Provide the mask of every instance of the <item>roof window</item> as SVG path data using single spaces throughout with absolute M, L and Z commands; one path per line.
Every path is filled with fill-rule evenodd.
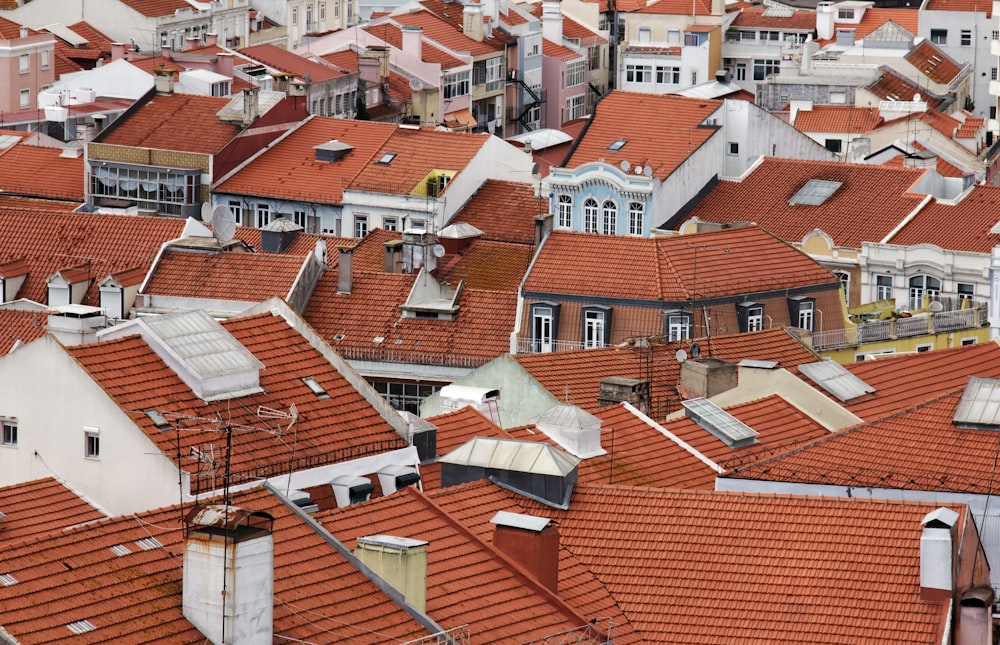
M 387 152 L 382 155 L 376 162 L 377 164 L 388 165 L 392 162 L 395 157 L 397 156 L 396 153 Z
M 18 580 L 14 576 L 10 574 L 0 574 L 0 583 L 4 586 L 11 586 L 17 584 Z
M 164 546 L 154 537 L 149 537 L 138 540 L 134 543 L 140 548 L 146 551 L 155 549 Z
M 622 149 L 627 142 L 627 139 L 617 139 L 609 146 L 608 146 L 607 150 L 612 151 L 617 151 Z
M 681 402 L 687 414 L 691 418 L 700 426 L 722 441 L 731 448 L 740 448 L 757 443 L 757 432 L 737 419 L 715 404 L 704 398 L 699 397 Z
M 326 399 L 330 397 L 326 390 L 312 377 L 305 377 L 301 379 L 313 393 L 320 399 Z
M 154 409 L 148 409 L 143 411 L 152 421 L 157 429 L 161 431 L 172 428 L 169 422 L 161 413 Z
M 77 635 L 96 630 L 95 626 L 87 620 L 82 620 L 70 623 L 66 625 L 71 632 Z
M 126 555 L 133 553 L 128 547 L 122 544 L 117 544 L 109 547 L 112 552 L 117 556 L 122 557 Z
M 967 428 L 977 428 L 1000 429 L 1000 380 L 990 378 L 970 377 L 961 399 L 955 410 L 953 421 L 957 426 Z
M 842 182 L 816 179 L 810 179 L 789 201 L 789 205 L 809 205 L 818 206 L 824 203 L 842 186 Z
M 848 401 L 866 394 L 874 393 L 875 389 L 864 381 L 849 371 L 842 365 L 831 360 L 825 360 L 797 366 L 799 370 L 828 393 L 834 396 L 842 402 Z

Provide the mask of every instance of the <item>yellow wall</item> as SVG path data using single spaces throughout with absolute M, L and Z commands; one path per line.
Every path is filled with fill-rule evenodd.
M 840 363 L 854 362 L 857 354 L 892 349 L 896 354 L 917 352 L 918 346 L 931 344 L 933 349 L 942 349 L 960 346 L 963 340 L 975 339 L 975 343 L 982 343 L 989 342 L 990 327 L 980 327 L 947 332 L 875 342 L 835 349 L 819 351 L 821 355 Z

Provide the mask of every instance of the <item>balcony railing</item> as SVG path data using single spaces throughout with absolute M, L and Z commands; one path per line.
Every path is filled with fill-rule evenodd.
M 868 343 L 935 334 L 982 327 L 988 323 L 988 315 L 986 306 L 978 306 L 973 308 L 942 312 L 934 314 L 920 314 L 910 317 L 902 317 L 892 320 L 876 320 L 859 323 L 856 327 L 815 332 L 812 337 L 813 347 L 817 350 L 835 349 Z
M 554 340 L 545 343 L 531 338 L 518 338 L 517 353 L 521 354 L 574 351 L 604 347 L 606 346 L 602 343 L 585 347 L 584 342 L 576 341 Z

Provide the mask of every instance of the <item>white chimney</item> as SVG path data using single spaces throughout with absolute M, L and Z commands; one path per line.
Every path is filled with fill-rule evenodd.
M 214 645 L 270 645 L 273 641 L 273 517 L 265 513 L 219 504 L 194 507 L 185 519 L 187 526 L 183 565 L 183 588 L 182 605 L 183 615 Z
M 47 322 L 47 331 L 57 338 L 63 345 L 68 346 L 97 342 L 97 331 L 107 326 L 107 318 L 102 312 L 101 308 L 76 304 L 61 306 L 56 308 L 57 313 L 49 314 Z
M 339 255 L 338 260 L 338 293 L 343 294 L 350 294 L 352 289 L 352 267 L 354 246 L 338 246 Z
M 579 458 L 587 458 L 607 454 L 601 444 L 601 419 L 576 406 L 568 404 L 558 404 L 546 410 L 532 420 L 536 428 L 569 452 Z
M 563 19 L 560 0 L 544 0 L 542 3 L 542 33 L 544 38 L 556 44 L 562 45 L 563 41 Z
M 484 10 L 482 5 L 477 2 L 471 2 L 463 7 L 463 31 L 464 35 L 474 40 L 481 42 L 484 37 Z
M 403 52 L 414 57 L 418 60 L 422 60 L 422 28 L 419 26 L 403 26 L 402 31 L 402 46 Z
M 354 554 L 377 575 L 403 595 L 406 603 L 422 612 L 426 612 L 427 560 L 426 541 L 386 535 L 377 535 L 358 538 Z
M 816 5 L 816 24 L 817 38 L 820 40 L 828 40 L 834 37 L 835 11 L 834 2 L 822 1 Z
M 951 597 L 954 585 L 953 570 L 953 552 L 952 529 L 959 517 L 958 513 L 944 506 L 927 514 L 922 521 L 923 527 L 920 543 L 920 576 L 921 596 L 928 600 Z

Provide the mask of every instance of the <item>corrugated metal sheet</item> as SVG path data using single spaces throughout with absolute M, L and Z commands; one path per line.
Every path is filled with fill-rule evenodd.
M 573 471 L 579 463 L 579 459 L 555 447 L 536 442 L 475 437 L 439 460 L 443 463 L 484 468 L 510 470 L 535 474 L 563 477 Z

